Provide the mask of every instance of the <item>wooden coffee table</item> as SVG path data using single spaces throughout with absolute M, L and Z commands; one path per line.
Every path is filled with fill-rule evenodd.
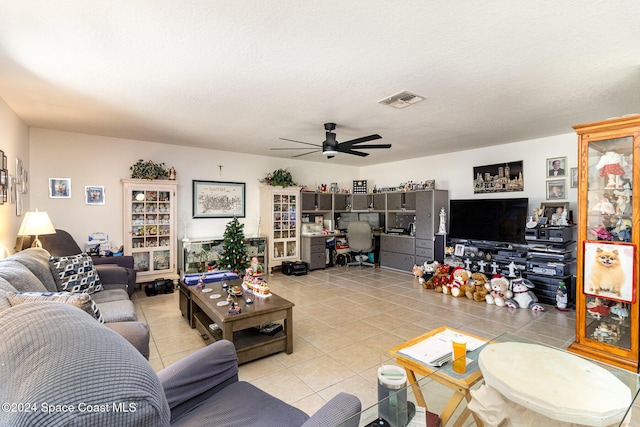
M 217 306 L 218 302 L 226 300 L 227 294 L 222 288 L 221 282 L 206 284 L 201 290 L 193 286 L 187 287 L 181 282 L 181 289 L 187 288 L 189 295 L 189 319 L 191 327 L 198 329 L 206 343 L 211 343 L 221 339 L 229 340 L 235 345 L 239 363 L 245 363 L 265 356 L 284 351 L 288 354 L 293 353 L 293 303 L 273 293 L 269 298 L 259 298 L 249 294 L 254 302 L 250 304 L 246 304 L 242 296 L 237 297 L 238 304 L 241 309 L 241 314 L 228 314 L 229 306 Z M 283 323 L 283 331 L 273 336 L 261 334 L 256 327 L 273 322 Z M 241 286 L 242 280 L 233 280 L 228 282 L 230 286 L 236 285 Z M 214 331 L 208 326 L 214 323 L 221 329 Z M 215 294 L 222 294 L 221 298 L 213 299 L 209 297 Z M 212 289 L 211 293 L 204 290 L 208 288 Z

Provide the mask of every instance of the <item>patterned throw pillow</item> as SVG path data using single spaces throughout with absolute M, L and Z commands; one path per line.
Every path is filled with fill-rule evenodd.
M 49 260 L 57 272 L 61 282 L 60 286 L 57 290 L 62 291 L 78 293 L 80 292 L 91 293 L 103 290 L 103 287 L 94 266 L 90 256 L 86 252 L 78 255 L 59 257 L 55 257 L 51 256 Z
M 13 306 L 29 302 L 50 301 L 65 303 L 81 309 L 99 321 L 101 324 L 105 322 L 97 306 L 88 293 L 53 292 L 16 292 L 6 292 L 5 295 L 12 307 Z

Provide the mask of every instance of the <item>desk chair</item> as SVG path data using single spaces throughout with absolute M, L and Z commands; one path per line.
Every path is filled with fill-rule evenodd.
M 361 221 L 354 221 L 349 223 L 347 230 L 347 236 L 350 252 L 357 252 L 356 261 L 347 264 L 348 266 L 357 265 L 361 267 L 364 265 L 375 267 L 375 264 L 363 260 L 363 255 L 366 260 L 366 253 L 370 252 L 374 247 L 374 243 L 371 225 L 367 222 Z

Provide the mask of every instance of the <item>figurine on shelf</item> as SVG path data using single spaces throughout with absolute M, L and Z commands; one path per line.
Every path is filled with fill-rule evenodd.
M 169 171 L 169 180 L 175 180 L 176 178 L 176 172 L 174 167 L 172 166 Z
M 589 233 L 593 235 L 599 240 L 604 240 L 608 241 L 612 240 L 612 236 L 610 232 L 602 225 L 599 225 L 589 230 Z
M 558 288 L 556 294 L 556 301 L 557 305 L 556 308 L 561 311 L 567 311 L 567 305 L 568 301 L 567 290 L 565 283 L 561 280 L 558 284 Z
M 610 307 L 604 305 L 602 299 L 596 297 L 596 299 L 587 303 L 587 314 L 597 319 L 608 316 L 610 312 Z
M 613 151 L 606 151 L 601 157 L 595 168 L 600 171 L 600 176 L 607 177 L 606 189 L 622 188 L 622 183 L 620 178 L 626 173 L 622 166 L 623 162 L 623 158 L 622 155 Z
M 613 194 L 617 197 L 615 213 L 618 215 L 632 215 L 631 205 L 630 200 L 631 202 L 632 191 L 626 187 L 624 190 L 615 190 Z
M 622 304 L 623 303 L 617 302 L 612 308 L 611 306 L 610 313 L 613 315 L 617 316 L 617 318 L 620 324 L 622 324 L 627 317 L 628 319 L 629 313 L 628 309 Z
M 614 206 L 610 201 L 608 197 L 603 196 L 600 201 L 591 208 L 591 211 L 598 212 L 603 215 L 608 214 L 606 215 L 611 215 L 616 213 Z
M 440 210 L 439 217 L 440 220 L 438 234 L 446 234 L 446 212 L 443 206 Z
M 560 226 L 566 226 L 568 225 L 567 218 L 567 214 L 566 210 L 562 207 L 557 207 L 555 213 L 552 214 L 551 223 L 551 225 Z

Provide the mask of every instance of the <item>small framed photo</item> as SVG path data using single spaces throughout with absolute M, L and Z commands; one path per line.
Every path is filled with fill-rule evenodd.
M 105 205 L 105 195 L 104 186 L 85 186 L 85 205 Z
M 16 157 L 16 174 L 15 172 L 16 180 L 16 184 L 20 184 L 22 183 L 23 169 L 23 163 L 21 159 Z
M 71 198 L 71 178 L 49 178 L 49 198 Z
M 602 298 L 631 303 L 635 302 L 635 250 L 635 245 L 626 243 L 612 243 L 601 241 L 584 241 L 584 293 Z
M 571 188 L 577 188 L 578 186 L 578 168 L 571 168 L 570 171 L 570 180 L 571 180 L 570 184 Z
M 27 170 L 23 168 L 22 171 L 21 183 L 21 187 L 20 192 L 21 190 L 22 194 L 26 194 L 28 193 L 29 185 L 28 174 Z
M 324 223 L 324 216 L 322 215 L 316 215 L 314 218 L 315 225 L 316 224 L 323 225 Z
M 560 180 L 547 180 L 547 195 L 546 199 L 549 200 L 566 199 L 566 182 L 565 178 Z
M 560 177 L 566 176 L 566 157 L 556 157 L 547 159 L 547 177 L 552 178 L 557 176 Z
M 15 176 L 11 175 L 9 175 L 8 180 L 8 193 L 9 203 L 14 204 L 16 203 L 16 183 Z
M 549 202 L 547 203 L 542 203 L 540 208 L 541 212 L 539 224 L 544 225 L 544 224 L 551 225 L 568 225 L 562 223 L 566 221 L 569 210 L 569 202 Z
M 454 255 L 457 256 L 464 256 L 465 246 L 466 245 L 460 244 L 456 244 L 455 246 Z

